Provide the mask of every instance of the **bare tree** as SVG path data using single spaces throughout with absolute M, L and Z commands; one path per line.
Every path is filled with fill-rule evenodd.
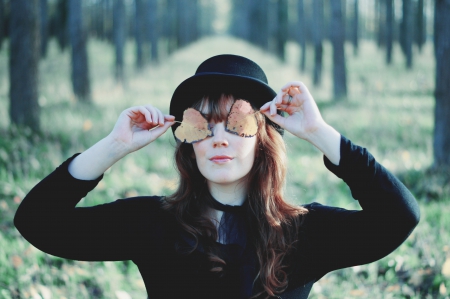
M 385 36 L 386 38 L 386 26 L 385 22 L 386 18 L 386 8 L 385 4 L 386 0 L 375 0 L 376 13 L 377 31 L 377 43 L 380 48 L 384 47 L 386 43 Z
M 313 21 L 311 24 L 314 46 L 314 53 L 315 51 L 313 78 L 313 83 L 316 87 L 321 84 L 322 71 L 323 49 L 322 41 L 323 39 L 323 18 L 324 20 L 323 11 L 323 0 L 315 0 L 311 3 L 313 3 Z
M 10 2 L 10 43 L 9 66 L 10 88 L 9 92 L 10 100 L 10 114 L 11 122 L 18 125 L 24 125 L 29 127 L 36 131 L 40 129 L 40 124 L 38 98 L 38 77 L 39 47 L 39 4 L 38 0 L 15 0 Z
M 424 0 L 418 0 L 416 6 L 417 4 L 416 15 L 416 23 L 415 21 L 416 28 L 415 33 L 416 31 L 415 37 L 415 41 L 419 49 L 419 51 L 422 51 L 422 46 L 425 44 L 426 36 L 425 16 L 424 11 Z
M 126 33 L 125 22 L 125 5 L 124 0 L 114 0 L 113 15 L 113 31 L 115 50 L 115 77 L 117 81 L 122 82 L 124 81 L 124 49 Z
M 393 0 L 385 0 L 386 10 L 386 31 L 385 29 L 386 37 L 386 64 L 391 64 L 392 60 L 393 37 L 394 36 L 393 32 L 394 28 L 394 5 Z
M 354 53 L 355 57 L 358 53 L 359 39 L 359 0 L 352 0 L 354 1 L 353 8 L 353 14 L 351 38 L 353 45 Z
M 151 60 L 154 61 L 158 61 L 159 56 L 158 53 L 159 28 L 158 24 L 159 24 L 158 20 L 159 16 L 158 9 L 158 4 L 157 0 L 148 0 L 148 19 L 149 27 L 148 25 L 149 42 L 151 46 Z
M 3 41 L 5 37 L 5 11 L 4 0 L 0 0 L 0 49 L 1 51 Z
M 307 34 L 306 27 L 306 23 L 307 25 L 306 18 L 304 0 L 298 0 L 297 5 L 297 9 L 298 21 L 297 25 L 299 33 L 298 35 L 299 39 L 299 43 L 301 47 L 300 68 L 301 71 L 304 72 L 306 67 L 306 38 L 307 40 L 306 32 Z
M 71 75 L 73 90 L 76 97 L 80 100 L 86 102 L 91 102 L 91 95 L 88 64 L 87 45 L 87 35 L 83 27 L 82 10 L 81 1 L 77 0 L 69 0 L 69 27 L 71 46 Z
M 246 1 L 238 0 L 232 0 L 233 6 L 233 10 L 231 26 L 231 30 L 232 34 L 239 38 L 248 39 L 250 28 L 249 30 L 250 25 L 249 10 L 248 8 L 253 0 Z
M 450 0 L 435 0 L 434 36 L 436 65 L 436 74 L 435 101 L 436 99 L 435 112 L 434 144 L 434 162 L 435 166 L 450 169 L 450 83 L 450 50 Z
M 183 0 L 177 0 L 177 20 L 178 18 L 177 35 L 178 47 L 183 47 L 196 40 L 198 33 L 198 21 L 197 17 L 198 5 L 198 1 L 196 0 L 187 1 Z
M 346 69 L 345 58 L 344 44 L 345 40 L 345 27 L 343 18 L 342 13 L 342 4 L 341 0 L 334 0 L 330 1 L 331 7 L 331 25 L 330 29 L 331 39 L 333 47 L 333 82 L 334 98 L 338 100 L 341 99 L 345 99 L 347 95 Z
M 46 57 L 47 52 L 48 36 L 48 27 L 49 29 L 48 22 L 48 4 L 47 0 L 40 0 L 40 28 L 41 26 L 40 35 L 40 49 L 41 57 Z
M 268 17 L 268 13 L 269 5 L 268 0 L 253 0 L 248 2 L 249 5 L 247 7 L 249 10 L 248 14 L 249 24 L 249 39 L 251 42 L 265 50 L 269 50 L 269 34 Z
M 168 54 L 172 54 L 178 47 L 177 40 L 177 26 L 178 28 L 177 11 L 178 7 L 177 2 L 179 0 L 166 0 L 165 14 L 165 35 L 167 39 L 167 50 Z
M 62 52 L 66 48 L 69 42 L 68 18 L 68 0 L 58 0 L 56 4 L 56 11 L 54 15 L 54 21 L 53 30 L 58 42 L 58 44 Z
M 285 60 L 285 46 L 287 41 L 288 35 L 288 5 L 287 0 L 278 0 L 277 3 L 278 3 L 277 8 L 278 19 L 277 26 L 278 24 L 277 30 L 275 46 L 275 51 L 277 56 L 283 61 Z
M 138 70 L 142 69 L 144 65 L 144 56 L 143 51 L 145 32 L 145 17 L 144 13 L 145 9 L 144 0 L 135 0 L 135 16 L 134 20 L 135 24 L 135 31 L 136 53 L 136 66 Z
M 406 57 L 406 68 L 412 68 L 412 59 L 413 61 L 412 55 L 413 33 L 413 11 L 412 0 L 403 0 L 402 3 L 403 4 L 402 9 L 403 12 L 402 17 L 401 29 L 400 38 L 402 49 Z

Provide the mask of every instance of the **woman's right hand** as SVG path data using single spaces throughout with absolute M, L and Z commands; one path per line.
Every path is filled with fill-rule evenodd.
M 126 109 L 120 115 L 112 131 L 109 135 L 110 138 L 122 145 L 124 150 L 128 153 L 135 151 L 149 144 L 166 132 L 169 127 L 174 124 L 175 117 L 170 115 L 165 115 L 158 109 L 150 105 L 143 106 L 137 106 Z

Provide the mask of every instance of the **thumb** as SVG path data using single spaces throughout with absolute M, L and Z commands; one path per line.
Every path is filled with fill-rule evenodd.
M 278 113 L 272 116 L 271 114 L 270 116 L 270 110 L 266 110 L 268 111 L 262 111 L 263 114 L 267 116 L 270 120 L 278 125 L 282 128 L 285 129 L 285 122 L 286 118 L 281 115 L 278 114 Z
M 166 120 L 163 126 L 159 126 L 150 131 L 154 137 L 154 139 L 156 139 L 166 132 L 170 126 L 171 127 L 175 122 L 173 121 L 168 121 Z

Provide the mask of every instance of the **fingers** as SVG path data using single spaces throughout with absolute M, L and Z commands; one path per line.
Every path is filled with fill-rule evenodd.
M 290 105 L 293 98 L 288 94 L 281 91 L 277 94 L 277 95 L 272 101 L 268 102 L 261 107 L 260 109 L 262 112 L 269 111 L 270 115 L 275 115 L 279 109 L 283 110 Z
M 158 109 L 150 105 L 146 105 L 144 106 L 137 106 L 129 108 L 130 109 L 125 110 L 126 113 L 134 123 L 143 123 L 145 122 L 151 125 L 152 127 L 157 126 L 163 126 L 166 121 L 170 122 L 174 120 L 174 117 L 170 115 L 165 115 Z
M 281 88 L 281 91 L 285 93 L 291 91 L 291 89 L 294 93 L 295 94 L 304 92 L 308 92 L 308 90 L 306 86 L 303 82 L 299 81 L 291 81 L 287 83 Z M 291 95 L 293 95 L 292 93 Z

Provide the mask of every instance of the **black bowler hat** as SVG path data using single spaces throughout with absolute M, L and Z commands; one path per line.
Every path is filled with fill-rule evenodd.
M 183 81 L 175 90 L 170 103 L 170 114 L 174 116 L 177 121 L 181 121 L 185 110 L 207 95 L 222 93 L 232 94 L 237 98 L 241 98 L 247 100 L 254 106 L 258 108 L 275 97 L 276 93 L 268 84 L 267 78 L 261 67 L 251 60 L 241 56 L 225 54 L 212 57 L 204 61 L 197 69 L 194 75 Z M 282 136 L 285 131 L 267 118 L 266 119 Z M 172 127 L 173 133 L 179 124 L 179 123 L 175 123 Z

